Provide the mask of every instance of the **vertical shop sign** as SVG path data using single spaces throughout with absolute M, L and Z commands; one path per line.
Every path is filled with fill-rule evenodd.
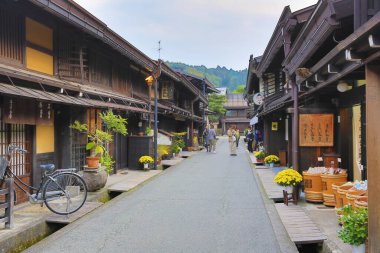
M 321 146 L 333 146 L 334 134 L 334 114 L 300 114 L 299 121 L 299 145 L 302 146 L 316 147 Z

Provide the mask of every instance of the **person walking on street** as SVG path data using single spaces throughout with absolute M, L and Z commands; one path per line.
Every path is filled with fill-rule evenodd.
M 204 145 L 206 149 L 206 152 L 210 152 L 210 147 L 209 132 L 209 127 L 208 124 L 204 130 L 203 135 Z
M 240 130 L 239 129 L 235 129 L 236 131 L 236 146 L 238 149 L 240 137 Z
M 252 131 L 250 130 L 248 130 L 248 132 L 246 136 L 247 142 L 247 147 L 249 152 L 252 153 L 253 151 L 253 147 L 254 135 Z
M 227 132 L 229 145 L 230 150 L 230 154 L 231 156 L 235 156 L 237 155 L 236 150 L 236 128 L 234 125 L 230 127 Z
M 210 146 L 210 151 L 214 153 L 216 153 L 216 133 L 214 128 L 212 124 L 209 130 L 209 135 L 208 135 Z

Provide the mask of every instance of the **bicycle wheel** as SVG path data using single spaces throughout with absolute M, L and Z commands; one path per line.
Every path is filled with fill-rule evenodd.
M 85 202 L 87 197 L 87 188 L 86 184 L 82 178 L 78 175 L 74 173 L 67 172 L 63 172 L 52 176 L 52 179 L 47 180 L 43 187 L 43 198 L 45 203 L 49 210 L 57 214 L 63 215 L 70 214 L 75 212 L 81 208 Z

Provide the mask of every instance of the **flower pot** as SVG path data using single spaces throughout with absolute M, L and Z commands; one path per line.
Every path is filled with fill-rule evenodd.
M 99 163 L 100 157 L 86 157 L 87 164 L 88 168 L 93 169 L 97 169 L 99 167 Z
M 261 158 L 260 160 L 260 158 L 256 158 L 257 163 L 263 163 L 265 161 Z
M 365 253 L 365 244 L 363 244 L 356 246 L 352 245 L 352 253 Z
M 189 150 L 187 151 L 192 151 L 194 149 L 191 147 L 186 148 Z
M 271 168 L 275 167 L 274 166 L 274 163 L 270 163 L 269 166 Z
M 143 166 L 144 170 L 149 170 L 149 163 L 144 163 Z

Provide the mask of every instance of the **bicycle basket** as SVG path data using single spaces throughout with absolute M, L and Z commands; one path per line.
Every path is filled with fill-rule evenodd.
M 0 179 L 3 179 L 6 169 L 7 165 L 8 165 L 8 161 L 5 159 L 1 157 L 0 158 Z

